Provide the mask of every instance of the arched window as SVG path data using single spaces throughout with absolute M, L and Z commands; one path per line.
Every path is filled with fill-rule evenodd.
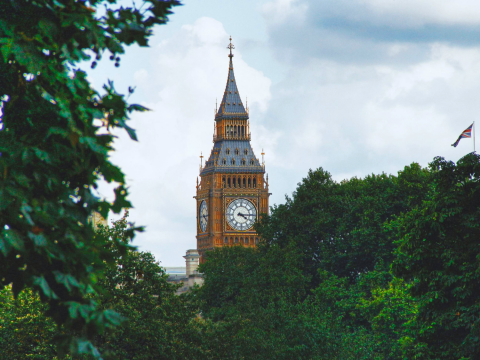
M 235 165 L 235 159 L 233 158 L 231 162 L 232 165 Z
M 232 181 L 233 179 L 233 186 L 235 189 L 236 185 L 236 177 L 233 177 Z
M 255 244 L 258 244 L 259 240 L 258 238 L 255 238 Z
M 256 178 L 253 178 L 253 188 L 256 188 L 257 187 L 257 183 Z
M 251 188 L 251 179 L 249 176 L 248 181 L 248 188 Z
M 251 159 L 250 161 L 250 165 L 253 165 L 251 166 L 255 165 L 255 163 L 254 159 Z
M 245 155 L 248 155 L 248 149 L 245 149 L 244 152 Z
M 228 243 L 228 237 L 225 237 L 224 241 L 227 245 Z
M 235 151 L 235 155 L 239 155 L 239 150 L 238 147 Z
M 249 238 L 245 238 L 245 244 L 249 244 Z
M 222 164 L 225 165 L 227 164 L 227 162 L 226 158 L 223 158 Z
M 222 178 L 222 185 L 224 189 L 226 186 L 226 178 L 224 175 Z
M 226 127 L 226 135 L 228 139 L 229 136 L 230 127 L 228 124 Z M 228 152 L 228 149 L 227 150 Z
M 246 179 L 244 176 L 243 181 L 243 186 L 245 189 L 246 185 Z
M 240 238 L 240 243 L 243 243 L 244 241 L 243 237 Z
M 238 243 L 239 241 L 238 237 L 235 237 L 235 243 Z
M 227 180 L 228 182 L 228 188 L 232 187 L 231 186 L 231 179 L 229 176 Z
M 230 155 L 230 150 L 228 147 L 226 150 L 226 154 L 229 155 Z
M 242 159 L 241 163 L 244 167 L 246 164 L 246 160 L 244 159 Z

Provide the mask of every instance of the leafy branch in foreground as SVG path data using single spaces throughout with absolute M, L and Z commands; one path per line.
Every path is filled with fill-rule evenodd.
M 106 216 L 110 210 L 118 213 L 123 208 L 131 206 L 127 199 L 127 191 L 123 172 L 109 161 L 108 152 L 112 150 L 113 136 L 108 132 L 113 128 L 124 128 L 132 139 L 136 139 L 135 132 L 126 124 L 132 111 L 145 111 L 144 107 L 127 103 L 124 95 L 118 93 L 111 82 L 105 85 L 103 94 L 94 90 L 86 79 L 86 73 L 79 69 L 78 64 L 91 59 L 92 68 L 106 53 L 118 65 L 125 46 L 136 43 L 145 47 L 154 25 L 166 23 L 171 8 L 180 4 L 177 0 L 162 1 L 146 0 L 139 6 L 118 7 L 115 0 L 102 1 L 54 0 L 12 0 L 2 2 L 0 9 L 0 273 L 1 286 L 11 284 L 15 296 L 26 287 L 32 288 L 48 306 L 48 314 L 66 331 L 59 345 L 60 352 L 83 353 L 101 357 L 90 340 L 105 329 L 117 325 L 118 319 L 105 311 L 99 310 L 90 295 L 96 291 L 98 273 L 114 258 L 86 220 L 94 210 Z M 92 192 L 101 178 L 118 184 L 113 202 L 100 201 Z M 118 246 L 125 251 L 127 246 Z

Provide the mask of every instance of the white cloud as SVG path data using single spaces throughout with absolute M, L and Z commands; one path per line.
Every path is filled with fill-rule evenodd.
M 472 0 L 424 0 L 420 1 L 416 0 L 389 1 L 381 0 L 358 0 L 358 3 L 365 5 L 374 13 L 383 17 L 385 23 L 391 22 L 392 17 L 401 18 L 404 25 L 411 25 L 418 26 L 428 24 L 438 24 L 457 25 L 461 24 L 470 25 L 478 25 L 480 21 L 480 3 Z M 395 25 L 401 25 L 400 21 Z
M 330 172 L 338 181 L 347 176 L 364 176 L 370 173 L 395 173 L 414 161 L 426 166 L 436 155 L 455 160 L 474 149 L 471 140 L 463 142 L 462 147 L 454 148 L 450 146 L 456 138 L 476 117 L 478 101 L 473 98 L 480 92 L 480 49 L 465 49 L 437 44 L 429 46 L 429 59 L 401 70 L 393 66 L 355 66 L 318 59 L 298 68 L 292 69 L 288 77 L 272 88 L 272 99 L 270 109 L 265 115 L 265 128 L 280 130 L 276 143 L 269 151 L 275 154 L 274 161 L 268 165 L 273 202 L 281 202 L 284 194 L 294 191 L 296 182 L 307 174 L 308 169 L 322 167 Z
M 272 25 L 279 24 L 283 23 L 287 21 L 292 24 L 296 22 L 303 22 L 305 19 L 306 13 L 308 9 L 308 4 L 302 3 L 298 0 L 275 0 L 267 3 L 262 6 L 262 12 L 268 22 Z
M 279 61 L 300 65 L 309 61 L 313 58 L 327 58 L 333 61 L 354 64 L 374 64 L 386 63 L 392 65 L 403 66 L 427 59 L 429 54 L 424 47 L 435 42 L 472 47 L 479 44 L 480 18 L 480 3 L 474 1 L 426 0 L 422 1 L 406 0 L 275 0 L 265 4 L 263 12 L 269 35 L 269 42 Z
M 148 74 L 147 70 L 143 69 L 141 69 L 136 71 L 135 71 L 134 75 L 134 79 L 135 79 L 137 83 L 143 83 L 148 80 Z

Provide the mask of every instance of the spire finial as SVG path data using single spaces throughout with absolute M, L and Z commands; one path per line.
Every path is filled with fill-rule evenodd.
M 230 35 L 229 41 L 230 39 L 230 43 L 227 47 L 227 49 L 231 50 L 230 51 L 230 54 L 228 55 L 231 59 L 234 56 L 232 52 L 232 49 L 235 49 L 234 45 L 232 43 L 232 38 Z

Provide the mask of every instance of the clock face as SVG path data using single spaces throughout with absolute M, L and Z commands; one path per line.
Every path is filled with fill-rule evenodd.
M 200 205 L 199 210 L 199 219 L 200 227 L 202 232 L 205 232 L 207 228 L 208 218 L 208 214 L 207 205 L 205 200 L 203 200 Z
M 252 202 L 248 200 L 244 199 L 236 199 L 229 204 L 226 211 L 226 215 L 228 223 L 236 230 L 244 231 L 250 229 L 253 225 L 256 220 L 257 214 L 256 208 Z

